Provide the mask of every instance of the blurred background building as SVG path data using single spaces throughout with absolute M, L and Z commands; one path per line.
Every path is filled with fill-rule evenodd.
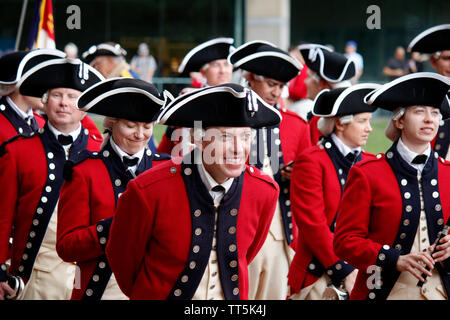
M 53 0 L 53 11 L 56 47 L 62 51 L 67 43 L 72 42 L 77 45 L 80 53 L 86 50 L 92 45 L 107 41 L 119 42 L 127 51 L 128 62 L 135 55 L 141 42 L 147 43 L 159 66 L 154 77 L 154 83 L 161 86 L 178 77 L 176 70 L 185 54 L 197 44 L 215 37 L 234 37 L 236 47 L 246 41 L 258 39 L 267 40 L 286 50 L 291 45 L 296 45 L 303 41 L 331 45 L 336 51 L 343 52 L 347 40 L 353 40 L 358 44 L 357 51 L 364 57 L 364 72 L 360 80 L 365 81 L 387 81 L 382 72 L 383 67 L 398 45 L 405 47 L 413 37 L 430 26 L 450 22 L 450 2 L 441 0 L 418 0 L 414 1 L 396 0 L 383 1 L 363 0 L 318 1 L 314 0 L 192 0 L 188 1 L 170 0 Z M 19 0 L 0 0 L 0 54 L 14 48 L 15 44 L 23 2 Z M 19 49 L 25 49 L 36 0 L 28 0 Z M 66 23 L 70 15 L 66 9 L 75 3 L 80 9 L 80 29 L 69 30 Z M 366 24 L 370 16 L 367 12 L 367 8 L 374 4 L 380 7 L 380 29 L 369 29 Z M 425 70 L 430 67 L 426 63 Z

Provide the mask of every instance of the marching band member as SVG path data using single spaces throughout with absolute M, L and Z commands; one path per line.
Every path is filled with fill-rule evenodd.
M 294 164 L 291 182 L 291 199 L 293 216 L 299 229 L 299 235 L 295 246 L 296 252 L 289 273 L 289 283 L 291 290 L 291 299 L 308 300 L 318 300 L 325 299 L 329 291 L 328 287 L 343 291 L 343 296 L 352 289 L 357 271 L 337 256 L 333 249 L 333 238 L 334 226 L 339 203 L 349 170 L 354 163 L 374 156 L 360 149 L 366 144 L 369 134 L 372 130 L 370 123 L 375 107 L 367 105 L 363 100 L 364 96 L 379 86 L 375 84 L 368 84 L 362 83 L 347 88 L 331 89 L 325 89 L 318 94 L 314 102 L 313 115 L 320 117 L 318 125 L 323 137 L 318 145 L 312 147 L 298 156 Z
M 26 77 L 22 78 L 19 84 L 21 95 L 41 97 L 49 121 L 38 133 L 28 137 L 22 136 L 5 146 L 4 155 L 0 159 L 0 182 L 7 186 L 0 196 L 0 266 L 0 281 L 5 281 L 7 276 L 5 262 L 8 257 L 8 241 L 12 229 L 14 229 L 9 273 L 21 277 L 26 284 L 23 294 L 23 299 L 70 299 L 74 276 L 75 264 L 63 262 L 58 256 L 55 249 L 57 216 L 56 211 L 60 191 L 63 181 L 63 169 L 65 161 L 75 156 L 84 149 L 95 150 L 96 143 L 91 140 L 88 133 L 79 123 L 84 113 L 76 109 L 76 101 L 82 91 L 103 79 L 100 73 L 79 60 L 59 58 L 43 62 L 34 67 Z M 4 291 L 10 289 L 6 282 L 0 282 L 0 300 L 4 295 Z
M 393 111 L 391 120 L 386 130 L 386 136 L 394 142 L 385 154 L 379 154 L 374 158 L 356 164 L 351 168 L 337 216 L 337 222 L 334 240 L 334 247 L 336 255 L 359 270 L 355 285 L 351 294 L 350 299 L 389 300 L 399 300 L 448 299 L 450 290 L 449 277 L 450 235 L 443 238 L 436 246 L 437 252 L 430 255 L 436 239 L 450 215 L 450 189 L 445 187 L 450 178 L 450 165 L 431 148 L 430 143 L 436 134 L 441 116 L 442 101 L 450 87 L 449 78 L 433 73 L 424 72 L 407 75 L 396 79 L 369 93 L 365 98 L 368 104 Z M 421 287 L 417 281 L 424 281 L 426 276 L 427 280 Z
M 122 78 L 112 78 L 104 81 L 90 88 L 80 96 L 77 107 L 81 110 L 105 116 L 104 123 L 108 131 L 106 140 L 100 152 L 84 151 L 72 164 L 66 164 L 67 174 L 61 192 L 61 197 L 58 207 L 58 223 L 56 248 L 59 256 L 66 262 L 75 262 L 79 268 L 80 286 L 73 289 L 72 299 L 110 299 L 115 300 L 127 298 L 120 290 L 109 267 L 104 250 L 106 246 L 115 207 L 120 196 L 124 192 L 129 181 L 161 161 L 170 158 L 166 155 L 154 154 L 148 148 L 147 144 L 152 134 L 154 118 L 164 104 L 164 100 L 153 85 L 142 80 Z
M 275 182 L 255 168 L 246 164 L 250 148 L 252 128 L 275 125 L 282 118 L 278 110 L 268 105 L 250 90 L 235 84 L 227 84 L 202 89 L 181 95 L 164 108 L 157 119 L 162 124 L 193 128 L 196 148 L 186 156 L 173 159 L 146 172 L 129 183 L 125 192 L 121 197 L 115 213 L 106 250 L 108 261 L 122 291 L 132 299 L 225 299 L 230 300 L 247 299 L 249 285 L 247 268 L 263 244 L 271 222 L 279 190 Z

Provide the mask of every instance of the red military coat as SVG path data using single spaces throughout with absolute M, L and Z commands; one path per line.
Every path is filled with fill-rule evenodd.
M 30 238 L 30 228 L 37 228 L 33 237 L 37 237 L 39 232 L 45 232 L 46 228 L 44 223 L 38 219 L 51 216 L 54 206 L 46 211 L 45 206 L 51 206 L 50 202 L 56 204 L 59 197 L 59 183 L 62 179 L 63 169 L 65 161 L 64 151 L 55 138 L 44 147 L 41 136 L 49 137 L 52 133 L 47 130 L 30 138 L 20 138 L 6 146 L 6 152 L 0 159 L 0 183 L 6 186 L 0 196 L 0 265 L 4 264 L 11 257 L 11 266 L 9 272 L 17 275 L 25 250 L 34 251 L 40 246 L 25 247 Z M 95 151 L 95 144 L 82 128 L 79 138 L 72 145 L 71 150 L 78 151 L 84 148 Z M 9 239 L 13 225 L 13 236 L 12 257 L 8 253 Z M 0 280 L 5 276 L 0 269 Z
M 103 220 L 112 218 L 116 204 L 116 198 L 120 197 L 120 193 L 125 189 L 127 184 L 132 177 L 121 170 L 126 171 L 120 160 L 109 146 L 103 150 L 108 150 L 108 157 L 107 161 L 111 159 L 111 171 L 118 171 L 110 174 L 105 163 L 100 157 L 96 159 L 92 158 L 87 159 L 74 166 L 71 178 L 63 183 L 58 209 L 58 220 L 56 249 L 61 259 L 67 262 L 76 262 L 80 270 L 80 286 L 74 288 L 72 294 L 72 300 L 82 299 L 89 283 L 93 276 L 97 263 L 97 258 L 104 255 L 104 244 L 99 243 L 102 236 L 107 240 L 108 234 L 107 230 L 110 225 L 110 221 L 104 224 L 99 223 Z M 147 170 L 153 165 L 160 163 L 160 159 L 168 159 L 157 154 L 153 154 L 148 150 L 144 156 L 138 169 Z M 103 292 L 93 292 L 100 298 Z M 102 224 L 102 233 L 97 229 Z
M 313 146 L 298 157 L 294 165 L 291 183 L 291 199 L 293 216 L 299 230 L 299 235 L 295 245 L 296 253 L 290 267 L 288 278 L 292 293 L 297 293 L 302 289 L 314 283 L 320 276 L 320 267 L 323 271 L 332 270 L 335 277 L 344 277 L 352 270 L 344 268 L 336 271 L 336 266 L 339 262 L 343 267 L 343 261 L 334 253 L 333 244 L 333 233 L 330 229 L 336 216 L 342 193 L 342 187 L 346 179 L 343 169 L 336 167 L 326 150 L 323 146 Z M 372 154 L 362 151 L 362 159 L 373 158 Z M 308 270 L 311 263 L 315 265 L 311 271 Z M 313 257 L 317 261 L 312 263 Z
M 122 291 L 132 299 L 164 299 L 185 293 L 175 289 L 177 285 L 184 285 L 187 290 L 195 291 L 198 285 L 190 287 L 191 278 L 197 278 L 199 282 L 204 272 L 196 269 L 201 262 L 196 256 L 205 253 L 204 259 L 208 259 L 207 243 L 192 247 L 192 241 L 196 241 L 192 228 L 198 219 L 213 219 L 208 225 L 202 225 L 200 235 L 207 235 L 213 230 L 214 216 L 210 213 L 190 206 L 190 201 L 201 193 L 202 188 L 207 192 L 201 181 L 187 188 L 185 183 L 195 176 L 194 171 L 179 164 L 175 164 L 173 160 L 148 171 L 129 183 L 126 191 L 120 198 L 110 233 L 110 239 L 106 248 L 107 255 L 111 268 Z M 237 207 L 218 215 L 218 254 L 222 286 L 227 297 L 226 287 L 233 281 L 230 294 L 239 295 L 241 299 L 248 299 L 248 278 L 247 267 L 264 243 L 273 216 L 278 194 L 278 187 L 269 177 L 253 167 L 247 166 L 245 171 L 240 177 L 242 192 Z M 239 277 L 224 278 L 222 274 L 232 270 Z M 191 272 L 189 277 L 181 277 L 185 272 Z M 228 241 L 237 241 L 230 245 Z
M 28 125 L 26 121 L 19 116 L 12 108 L 5 97 L 1 97 L 0 100 L 0 145 L 5 141 L 19 134 L 22 134 L 26 136 L 30 135 L 34 130 Z
M 416 233 L 420 212 L 420 205 L 417 187 L 412 188 L 417 182 L 416 170 L 410 171 L 410 178 L 405 177 L 399 180 L 388 162 L 396 159 L 395 152 L 389 152 L 377 155 L 377 158 L 359 163 L 353 166 L 350 172 L 339 210 L 334 241 L 334 246 L 336 254 L 359 270 L 355 285 L 350 297 L 352 299 L 377 299 L 381 296 L 384 300 L 392 289 L 393 283 L 388 284 L 390 277 L 397 273 L 396 265 L 399 254 L 408 254 L 407 244 L 411 245 Z M 437 233 L 450 216 L 450 188 L 446 187 L 450 177 L 450 163 L 440 159 L 430 159 L 435 161 L 435 174 L 428 177 L 422 173 L 422 184 L 428 230 L 430 237 L 430 243 L 434 242 Z M 381 273 L 381 292 L 369 291 L 370 278 L 378 268 Z M 436 154 L 432 153 L 431 158 L 435 158 Z M 428 169 L 426 165 L 423 172 Z
M 257 134 L 252 144 L 252 148 L 249 160 L 249 164 L 253 164 L 261 169 L 263 165 L 264 155 L 263 151 L 266 149 L 259 145 L 263 141 L 262 134 L 262 130 L 267 130 L 267 142 L 266 147 L 269 153 L 268 155 L 272 162 L 272 168 L 274 179 L 278 184 L 280 189 L 279 200 L 284 231 L 285 238 L 289 246 L 296 237 L 298 232 L 295 223 L 292 219 L 290 193 L 290 181 L 282 176 L 280 170 L 282 167 L 295 159 L 297 155 L 308 149 L 311 145 L 309 126 L 298 114 L 281 107 L 282 122 L 278 125 L 267 128 L 258 129 Z

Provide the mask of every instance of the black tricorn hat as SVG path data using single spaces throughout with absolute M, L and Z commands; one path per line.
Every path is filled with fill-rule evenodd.
M 19 82 L 20 90 L 20 94 L 37 97 L 42 97 L 44 93 L 53 88 L 69 88 L 78 90 L 82 92 L 96 83 L 104 79 L 104 77 L 95 69 L 78 59 L 66 58 L 62 58 L 58 59 L 54 59 L 42 62 L 31 69 L 27 73 Z
M 410 43 L 407 50 L 409 52 L 433 53 L 439 51 L 446 50 L 450 50 L 450 24 L 444 24 L 432 27 L 424 31 L 415 37 Z
M 222 59 L 226 59 L 231 51 L 235 48 L 231 45 L 235 42 L 233 38 L 215 38 L 200 44 L 195 47 L 188 52 L 181 63 L 178 69 L 178 72 L 183 75 L 189 75 L 190 72 L 197 72 L 206 64 L 212 61 Z
M 331 51 L 332 50 L 322 45 L 314 44 L 304 44 L 298 46 L 306 65 L 324 79 L 329 82 L 335 83 L 350 79 L 355 75 L 355 63 L 350 59 L 346 58 L 343 54 Z
M 235 68 L 239 68 L 253 73 L 259 75 L 264 76 L 283 82 L 287 82 L 296 76 L 302 68 L 302 64 L 296 59 L 291 56 L 271 43 L 264 41 L 257 40 L 246 43 L 239 47 L 227 57 L 229 62 Z
M 329 117 L 342 116 L 367 112 L 373 112 L 378 108 L 375 106 L 371 106 L 364 102 L 364 97 L 372 91 L 380 87 L 381 85 L 370 83 L 360 83 L 347 88 L 325 89 L 320 92 L 315 99 L 312 113 L 317 116 L 324 117 Z
M 81 94 L 77 102 L 77 106 L 80 110 L 101 115 L 133 121 L 140 122 L 152 122 L 165 103 L 165 98 L 162 97 L 154 85 L 139 79 L 118 77 L 105 80 L 94 85 Z
M 105 42 L 107 43 L 103 43 L 96 45 L 91 46 L 89 49 L 82 53 L 82 58 L 86 63 L 90 63 L 93 60 L 98 56 L 115 56 L 117 57 L 122 56 L 126 56 L 127 52 L 120 45 L 120 44 L 112 42 Z
M 17 51 L 3 55 L 0 59 L 0 95 L 7 95 L 16 89 L 16 85 L 19 81 L 31 68 L 44 61 L 57 58 L 62 58 L 67 57 L 65 53 L 56 49 L 37 49 L 29 51 Z
M 175 126 L 188 127 L 194 127 L 196 121 L 200 121 L 203 128 L 214 126 L 237 127 L 249 127 L 258 128 L 278 124 L 281 120 L 281 115 L 277 109 L 269 105 L 252 90 L 236 84 L 229 83 L 221 85 L 194 90 L 178 97 L 166 105 L 159 115 L 157 121 L 163 124 Z
M 444 117 L 448 111 L 443 109 L 445 104 L 443 102 L 450 88 L 450 78 L 441 75 L 436 73 L 426 72 L 419 72 L 400 77 L 383 85 L 379 88 L 366 95 L 364 99 L 368 104 L 387 110 L 392 111 L 400 107 L 416 106 L 416 105 L 436 107 L 440 109 Z

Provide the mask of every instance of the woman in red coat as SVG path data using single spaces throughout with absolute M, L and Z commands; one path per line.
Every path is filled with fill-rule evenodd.
M 166 155 L 154 154 L 146 147 L 152 134 L 154 117 L 165 102 L 153 85 L 141 80 L 125 78 L 113 78 L 105 81 L 85 92 L 78 100 L 78 109 L 106 116 L 104 124 L 108 130 L 102 150 L 98 152 L 84 152 L 75 160 L 65 166 L 65 182 L 62 189 L 58 208 L 57 251 L 60 257 L 67 262 L 76 262 L 79 269 L 76 275 L 74 288 L 72 292 L 72 299 L 88 299 L 92 300 L 109 299 L 127 299 L 118 287 L 107 261 L 104 250 L 108 241 L 109 230 L 117 202 L 130 180 L 152 167 L 158 162 L 170 158 Z
M 338 206 L 349 170 L 354 163 L 372 157 L 360 148 L 365 145 L 369 134 L 372 130 L 370 124 L 371 114 L 376 108 L 363 103 L 363 97 L 379 86 L 374 84 L 359 84 L 352 87 L 331 90 L 325 89 L 316 98 L 313 110 L 314 115 L 320 117 L 319 126 L 324 137 L 319 145 L 312 147 L 298 156 L 294 165 L 291 183 L 291 195 L 293 216 L 299 229 L 299 235 L 296 245 L 296 253 L 289 271 L 289 283 L 291 290 L 291 299 L 297 299 L 316 300 L 325 299 L 324 293 L 328 287 L 339 288 L 343 291 L 351 291 L 356 273 L 352 267 L 338 257 L 333 250 L 333 233 Z
M 450 188 L 446 187 L 450 179 L 450 164 L 440 157 L 431 148 L 430 143 L 438 131 L 442 101 L 450 87 L 450 80 L 446 77 L 432 73 L 416 73 L 401 77 L 381 87 L 365 97 L 369 104 L 393 111 L 392 119 L 385 133 L 394 143 L 385 154 L 379 154 L 376 158 L 356 164 L 350 171 L 339 210 L 334 241 L 334 247 L 337 255 L 360 270 L 350 299 L 391 300 L 423 300 L 448 299 L 450 291 L 449 259 L 450 255 L 450 235 L 445 236 L 434 246 L 439 234 L 450 215 Z

